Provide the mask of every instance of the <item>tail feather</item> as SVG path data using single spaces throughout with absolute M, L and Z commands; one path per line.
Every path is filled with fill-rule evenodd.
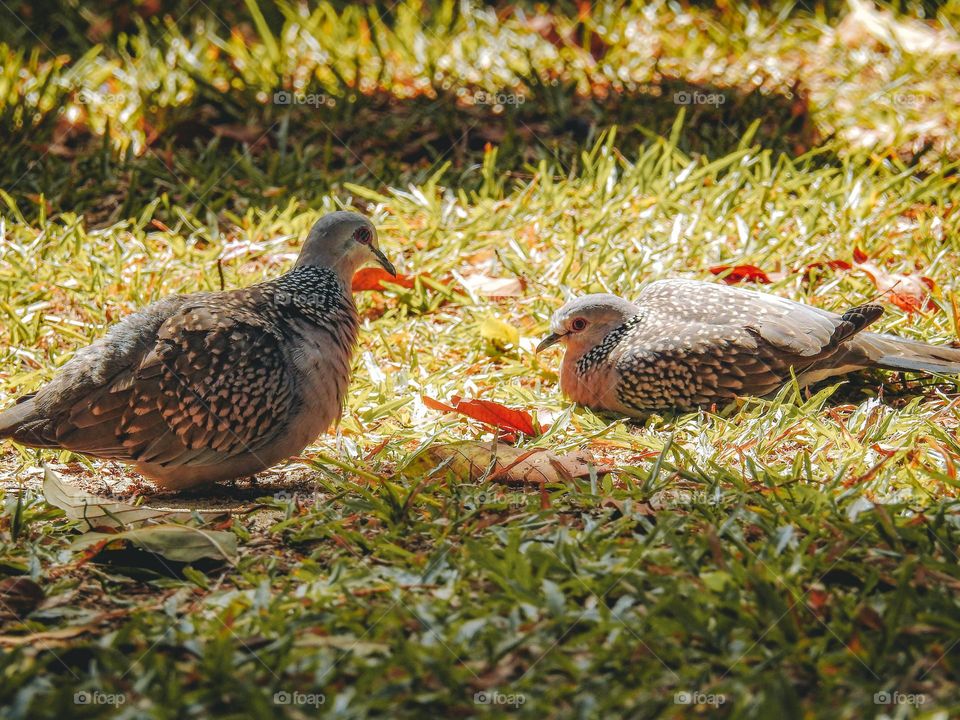
M 875 365 L 884 369 L 902 371 L 924 372 L 949 375 L 960 374 L 960 349 L 934 345 L 886 334 L 862 333 L 857 339 Z
M 18 430 L 32 410 L 31 403 L 27 402 L 18 402 L 6 410 L 0 413 L 0 438 L 11 438 L 15 436 Z
M 12 439 L 22 444 L 38 447 L 56 447 L 56 443 L 46 436 L 45 430 L 48 429 L 49 421 L 42 413 L 38 413 L 32 396 L 24 399 L 18 400 L 16 404 L 0 413 L 0 439 Z

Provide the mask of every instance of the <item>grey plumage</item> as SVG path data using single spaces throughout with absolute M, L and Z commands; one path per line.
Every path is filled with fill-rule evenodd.
M 677 279 L 650 283 L 640 294 L 635 304 L 612 295 L 588 295 L 566 304 L 552 318 L 551 334 L 540 347 L 562 342 L 567 346 L 561 370 L 561 387 L 573 400 L 589 406 L 632 415 L 667 409 L 687 410 L 724 403 L 740 395 L 762 396 L 774 391 L 795 375 L 803 385 L 868 367 L 949 374 L 960 374 L 960 350 L 926 344 L 890 335 L 863 331 L 883 313 L 879 305 L 863 305 L 840 315 L 773 295 L 720 284 Z
M 355 213 L 338 212 L 322 217 L 310 231 L 294 269 L 274 280 L 234 291 L 191 294 L 166 298 L 119 322 L 95 343 L 78 351 L 51 382 L 0 414 L 0 437 L 37 447 L 61 448 L 127 462 L 165 487 L 178 488 L 252 474 L 302 450 L 339 416 L 347 387 L 359 321 L 349 288 L 355 269 L 368 260 L 376 260 L 392 273 L 394 269 L 378 249 L 375 230 L 367 219 Z

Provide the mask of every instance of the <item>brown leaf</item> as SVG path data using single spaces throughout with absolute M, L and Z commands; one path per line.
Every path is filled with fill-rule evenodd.
M 41 587 L 31 579 L 24 577 L 9 577 L 0 581 L 0 615 L 12 615 L 19 619 L 24 618 L 37 608 L 44 598 L 44 593 Z
M 588 477 L 592 467 L 599 474 L 609 472 L 609 468 L 600 465 L 588 450 L 581 450 L 564 455 L 558 455 L 547 449 L 522 450 L 503 443 L 490 444 L 469 442 L 447 444 L 436 444 L 427 448 L 422 456 L 430 466 L 423 471 L 433 469 L 443 464 L 457 476 L 474 482 L 487 480 L 513 484 L 537 484 L 566 482 L 575 478 Z
M 24 635 L 6 635 L 0 636 L 0 646 L 13 646 L 38 645 L 42 648 L 47 648 L 51 640 L 56 644 L 60 641 L 66 641 L 94 631 L 99 628 L 95 623 L 85 625 L 61 628 Z

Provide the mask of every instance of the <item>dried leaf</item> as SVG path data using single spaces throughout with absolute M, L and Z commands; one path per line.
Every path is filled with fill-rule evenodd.
M 37 646 L 41 648 L 47 648 L 50 641 L 62 641 L 69 640 L 94 631 L 98 630 L 98 625 L 92 623 L 86 625 L 61 628 L 24 635 L 6 635 L 0 636 L 0 646 Z
M 863 251 L 857 249 L 853 252 L 855 266 L 869 276 L 885 300 L 910 313 L 925 310 L 935 310 L 937 307 L 931 296 L 936 289 L 936 282 L 930 278 L 914 273 L 908 275 L 886 271 L 870 259 Z
M 58 474 L 45 465 L 44 469 L 43 492 L 45 500 L 50 504 L 63 510 L 68 518 L 75 520 L 85 520 L 91 528 L 95 526 L 106 527 L 120 527 L 140 524 L 150 519 L 181 520 L 188 520 L 196 513 L 213 516 L 223 514 L 223 510 L 208 511 L 194 510 L 176 510 L 128 504 L 94 495 L 63 481 Z
M 511 484 L 535 484 L 564 482 L 576 478 L 588 477 L 592 469 L 599 474 L 609 472 L 610 468 L 600 466 L 588 450 L 581 450 L 561 456 L 547 449 L 522 450 L 503 443 L 490 444 L 469 442 L 430 445 L 421 456 L 428 466 L 424 471 L 434 470 L 442 465 L 450 470 L 457 477 L 468 478 L 472 481 L 495 481 Z
M 22 619 L 38 607 L 44 599 L 44 592 L 38 584 L 29 578 L 25 577 L 8 577 L 0 581 L 0 615 L 7 615 Z
M 425 405 L 429 408 L 445 412 L 455 412 L 479 421 L 498 429 L 523 433 L 532 436 L 540 435 L 539 429 L 535 425 L 531 416 L 528 412 L 507 407 L 496 402 L 479 399 L 463 399 L 459 396 L 452 396 L 450 406 L 424 395 L 422 399 Z

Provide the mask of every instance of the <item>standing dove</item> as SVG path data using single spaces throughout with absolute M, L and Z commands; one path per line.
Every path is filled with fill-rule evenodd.
M 692 409 L 726 403 L 741 395 L 765 396 L 796 376 L 801 386 L 868 367 L 945 374 L 960 374 L 960 349 L 940 347 L 887 334 L 862 332 L 883 313 L 881 306 L 870 304 L 854 308 L 840 315 L 769 294 L 707 282 L 673 279 L 654 282 L 642 290 L 635 304 L 610 294 L 591 294 L 567 303 L 552 316 L 551 333 L 537 347 L 538 352 L 559 342 L 566 345 L 561 371 L 561 389 L 574 401 L 590 407 L 638 417 L 653 411 Z
M 293 269 L 280 277 L 238 290 L 181 295 L 165 298 L 115 324 L 102 338 L 77 353 L 48 384 L 0 414 L 0 436 L 33 447 L 58 448 L 134 464 L 137 470 L 164 488 L 178 489 L 251 475 L 301 451 L 339 417 L 346 392 L 359 322 L 349 285 L 357 268 L 373 260 L 393 275 L 396 271 L 378 247 L 376 229 L 366 217 L 352 212 L 333 212 L 321 218 L 310 230 Z

